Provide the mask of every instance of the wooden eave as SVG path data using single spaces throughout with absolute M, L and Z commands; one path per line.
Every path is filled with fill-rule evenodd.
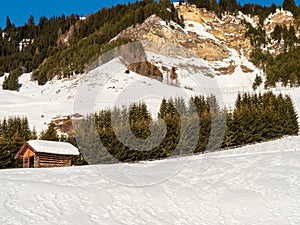
M 25 143 L 17 153 L 15 157 L 13 158 L 18 159 L 27 158 L 35 155 L 36 153 L 36 151 L 27 143 Z

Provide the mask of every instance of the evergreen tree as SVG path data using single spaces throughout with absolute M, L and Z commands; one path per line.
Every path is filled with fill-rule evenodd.
M 270 7 L 269 10 L 270 13 L 274 14 L 276 11 L 277 7 L 275 3 L 273 2 Z
M 7 119 L 4 118 L 3 121 L 0 121 L 0 169 L 8 168 L 12 168 L 21 167 L 21 160 L 15 160 L 14 158 L 17 152 L 21 147 L 25 141 L 29 140 L 31 136 L 31 131 L 29 127 L 28 121 L 26 117 L 22 118 L 18 117 L 11 117 Z
M 164 97 L 161 103 L 158 115 L 158 117 L 162 119 L 166 116 L 167 112 L 167 101 Z
M 236 1 L 237 0 L 220 0 L 219 3 L 220 8 L 225 11 L 232 12 L 233 12 L 239 9 L 239 7 Z
M 299 131 L 298 118 L 291 98 L 289 97 L 291 96 L 286 95 L 285 100 L 286 112 L 283 117 L 282 115 L 282 120 L 285 121 L 285 127 L 287 130 L 287 134 L 290 135 L 297 135 Z
M 55 124 L 54 123 L 50 123 L 48 126 L 48 127 L 46 131 L 42 131 L 40 135 L 40 139 L 43 140 L 55 141 L 59 141 L 59 138 L 57 132 L 55 128 Z
M 34 26 L 35 22 L 34 24 L 34 19 L 33 15 L 30 15 L 28 19 L 28 23 L 27 21 L 28 26 Z
M 22 69 L 20 68 L 18 68 L 16 69 L 11 72 L 10 73 L 8 77 L 6 79 L 6 76 L 2 85 L 2 88 L 8 90 L 18 90 L 19 88 L 18 83 L 18 79 L 21 74 L 22 74 Z
M 282 34 L 283 30 L 281 26 L 277 24 L 276 25 L 273 32 L 272 31 L 271 37 L 279 42 L 280 42 L 282 38 Z
M 296 7 L 297 8 L 294 0 L 284 0 L 283 2 L 283 6 L 282 4 L 284 10 L 287 10 L 293 13 L 294 15 L 296 11 Z
M 266 69 L 267 73 L 266 72 L 267 75 L 266 84 L 270 86 L 276 86 L 277 82 L 282 82 L 282 85 L 285 86 L 289 85 L 292 86 L 299 86 L 300 82 L 300 74 L 296 71 L 300 71 L 300 65 L 297 60 L 300 56 L 300 48 L 298 47 L 294 47 L 296 48 L 291 48 L 289 52 L 285 52 L 281 54 L 278 55 L 272 59 L 267 61 Z
M 12 28 L 13 24 L 12 24 L 10 19 L 7 15 L 6 20 L 6 26 L 5 30 L 10 30 L 8 29 Z
M 256 76 L 252 86 L 253 90 L 255 91 L 257 88 L 258 87 L 262 84 L 263 80 L 262 82 L 262 77 L 257 74 L 256 75 Z

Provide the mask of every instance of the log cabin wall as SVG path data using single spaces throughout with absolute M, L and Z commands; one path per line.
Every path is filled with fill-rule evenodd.
M 23 168 L 29 168 L 29 158 L 23 158 Z
M 52 167 L 56 167 L 71 166 L 71 160 L 72 156 L 66 155 L 51 154 L 45 153 L 36 153 L 34 165 L 34 167 L 39 168 Z

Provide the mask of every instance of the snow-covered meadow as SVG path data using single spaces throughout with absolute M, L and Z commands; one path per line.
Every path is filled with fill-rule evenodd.
M 244 224 L 267 225 L 295 225 L 300 223 L 300 137 L 296 136 L 220 152 L 175 159 L 169 159 L 139 164 L 88 166 L 48 169 L 13 169 L 0 171 L 1 186 L 0 191 L 0 223 L 8 225 L 33 224 L 124 224 L 206 224 L 214 225 L 225 224 L 237 225 Z M 141 172 L 144 167 L 158 166 L 156 170 L 146 174 Z M 175 164 L 183 167 L 169 178 L 169 173 Z M 167 178 L 160 183 L 149 183 L 158 176 Z M 136 180 L 145 182 L 143 186 L 131 186 Z M 117 177 L 121 170 L 125 177 Z

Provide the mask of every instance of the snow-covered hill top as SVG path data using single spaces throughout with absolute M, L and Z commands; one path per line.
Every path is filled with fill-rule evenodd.
M 93 167 L 87 166 L 66 168 L 44 169 L 16 169 L 0 171 L 1 186 L 0 193 L 0 223 L 8 225 L 37 224 L 64 224 L 68 225 L 95 224 L 205 224 L 217 225 L 224 224 L 238 225 L 242 224 L 269 225 L 295 225 L 300 223 L 300 137 L 289 137 L 282 139 L 221 152 L 176 159 L 169 159 L 138 164 L 106 165 Z M 158 175 L 167 177 L 163 182 L 139 187 L 123 185 L 143 181 L 147 184 L 151 179 L 155 180 Z M 175 165 L 179 165 L 183 168 L 168 179 L 169 172 Z M 158 168 L 147 174 L 139 172 L 146 167 L 153 167 Z

